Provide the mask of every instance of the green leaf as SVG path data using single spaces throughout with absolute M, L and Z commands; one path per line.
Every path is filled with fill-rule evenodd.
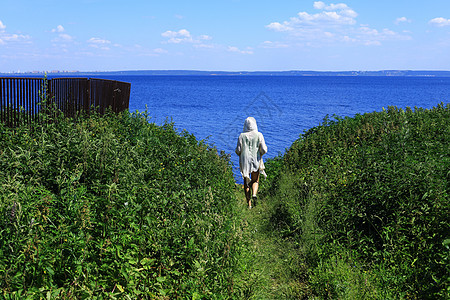
M 145 266 L 149 266 L 153 264 L 153 263 L 157 260 L 148 258 L 144 258 L 140 261 L 141 265 Z
M 48 267 L 46 267 L 47 270 L 50 275 L 53 276 L 54 274 L 54 270 L 52 268 Z
M 189 240 L 188 244 L 188 248 L 193 248 L 194 242 L 194 237 L 193 237 Z
M 447 239 L 443 241 L 442 244 L 443 246 L 450 250 L 450 239 Z

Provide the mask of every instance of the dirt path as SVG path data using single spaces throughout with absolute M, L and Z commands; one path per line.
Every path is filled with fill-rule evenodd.
M 241 271 L 239 282 L 243 282 L 244 298 L 249 299 L 300 299 L 307 293 L 307 285 L 301 282 L 304 275 L 304 269 L 302 266 L 302 262 L 298 261 L 299 256 L 291 241 L 283 239 L 277 231 L 271 226 L 270 219 L 273 206 L 268 199 L 260 199 L 255 207 L 250 210 L 247 207 L 244 194 L 241 188 L 237 188 L 237 193 L 238 203 L 242 218 L 242 225 L 243 235 L 246 246 L 243 252 L 241 262 Z

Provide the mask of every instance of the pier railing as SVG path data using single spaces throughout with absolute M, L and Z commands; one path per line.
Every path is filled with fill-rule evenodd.
M 57 110 L 62 112 L 65 116 L 74 117 L 76 113 L 82 111 L 89 112 L 94 109 L 103 114 L 109 108 L 115 112 L 123 111 L 129 107 L 129 101 L 131 84 L 124 82 L 111 80 L 80 78 L 55 78 L 51 79 L 35 78 L 27 78 L 9 77 L 7 78 L 0 78 L 0 122 L 4 123 L 8 126 L 16 126 L 24 122 L 29 122 L 33 120 L 40 120 L 45 112 L 46 105 L 54 103 Z

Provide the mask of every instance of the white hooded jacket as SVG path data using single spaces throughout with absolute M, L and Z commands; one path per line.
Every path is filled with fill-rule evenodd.
M 267 176 L 264 170 L 265 168 L 262 157 L 267 151 L 267 147 L 262 133 L 258 132 L 256 121 L 253 117 L 248 117 L 244 123 L 244 128 L 238 139 L 237 146 L 235 151 L 239 158 L 240 171 L 243 177 L 250 179 L 251 173 L 259 170 L 261 174 L 265 177 Z

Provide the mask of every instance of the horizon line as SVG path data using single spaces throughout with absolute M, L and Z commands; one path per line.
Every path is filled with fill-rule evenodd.
M 351 72 L 356 73 L 364 73 L 387 72 L 450 72 L 450 70 L 416 69 L 390 69 L 368 70 L 303 70 L 299 69 L 285 70 L 241 70 L 237 71 L 221 70 L 208 70 L 186 69 L 130 69 L 126 70 L 97 70 L 93 71 L 67 70 L 52 70 L 16 71 L 11 71 L 7 72 L 3 71 L 0 71 L 0 74 L 43 74 L 78 73 L 110 73 L 133 72 L 190 72 L 213 73 L 285 73 L 294 72 L 335 73 L 347 73 Z

